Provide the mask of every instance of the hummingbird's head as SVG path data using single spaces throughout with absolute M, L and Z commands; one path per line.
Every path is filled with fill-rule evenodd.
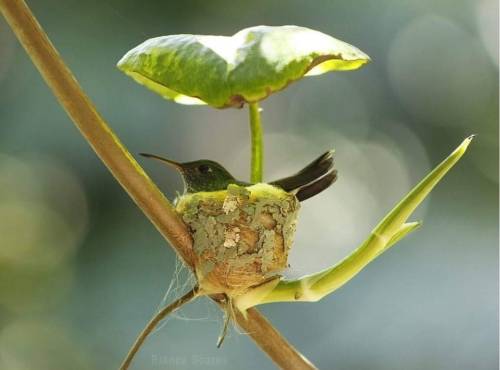
M 176 162 L 156 155 L 144 153 L 139 154 L 145 157 L 156 159 L 178 170 L 181 174 L 185 185 L 185 189 L 187 193 L 193 193 L 197 192 L 225 190 L 229 184 L 237 182 L 236 181 L 233 176 L 221 165 L 216 162 L 209 160 L 200 160 L 182 163 Z

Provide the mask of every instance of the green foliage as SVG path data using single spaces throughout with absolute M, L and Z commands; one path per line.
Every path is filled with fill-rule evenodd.
M 252 143 L 252 163 L 251 177 L 254 182 L 261 182 L 263 164 L 262 131 L 258 102 L 302 77 L 322 74 L 331 71 L 351 70 L 359 68 L 371 60 L 368 56 L 353 46 L 317 31 L 297 26 L 284 26 L 280 27 L 258 26 L 245 29 L 232 36 L 174 35 L 155 38 L 146 41 L 128 52 L 118 63 L 119 68 L 138 82 L 166 98 L 184 104 L 207 104 L 217 108 L 240 107 L 249 102 Z M 463 155 L 472 139 L 471 135 L 458 148 L 415 187 L 379 224 L 360 247 L 338 264 L 319 272 L 294 280 L 271 279 L 234 298 L 234 302 L 240 311 L 259 304 L 282 301 L 316 301 L 333 292 L 352 278 L 374 259 L 420 226 L 420 222 L 407 222 L 408 218 L 435 186 Z
M 355 47 L 320 32 L 303 27 L 293 26 L 272 27 L 268 26 L 258 26 L 242 30 L 230 37 L 201 35 L 172 35 L 149 39 L 128 52 L 118 63 L 119 68 L 138 82 L 164 97 L 182 104 L 207 104 L 217 108 L 240 107 L 247 102 L 257 102 L 277 91 L 284 89 L 288 84 L 305 76 L 319 75 L 331 71 L 353 70 L 361 67 L 370 60 L 368 56 Z

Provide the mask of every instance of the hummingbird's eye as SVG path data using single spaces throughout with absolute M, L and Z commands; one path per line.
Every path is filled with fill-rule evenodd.
M 211 167 L 205 164 L 203 164 L 199 166 L 198 169 L 200 173 L 205 174 L 212 172 L 212 169 L 210 168 Z

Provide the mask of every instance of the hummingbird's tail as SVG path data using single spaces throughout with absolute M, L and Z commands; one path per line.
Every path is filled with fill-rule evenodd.
M 318 180 L 303 187 L 302 187 L 297 191 L 296 196 L 299 201 L 303 201 L 313 196 L 318 194 L 332 185 L 336 181 L 337 177 L 337 170 L 333 170 Z
M 270 183 L 272 185 L 277 186 L 288 192 L 295 193 L 300 202 L 305 200 L 319 193 L 329 187 L 337 178 L 337 171 L 332 168 L 334 163 L 333 156 L 334 150 L 329 150 L 323 154 L 307 166 L 297 173 L 293 175 Z

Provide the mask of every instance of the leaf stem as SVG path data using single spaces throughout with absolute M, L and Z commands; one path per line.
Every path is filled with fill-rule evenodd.
M 145 340 L 154 329 L 165 317 L 174 312 L 184 305 L 188 303 L 200 295 L 198 287 L 195 287 L 178 299 L 169 305 L 165 307 L 156 314 L 153 317 L 143 330 L 139 335 L 129 351 L 121 366 L 120 365 L 120 370 L 126 370 L 128 369 L 136 354 L 144 342 Z
M 259 106 L 258 102 L 249 103 L 250 130 L 251 134 L 251 183 L 258 183 L 262 182 L 263 178 L 263 134 L 261 118 L 261 109 Z

